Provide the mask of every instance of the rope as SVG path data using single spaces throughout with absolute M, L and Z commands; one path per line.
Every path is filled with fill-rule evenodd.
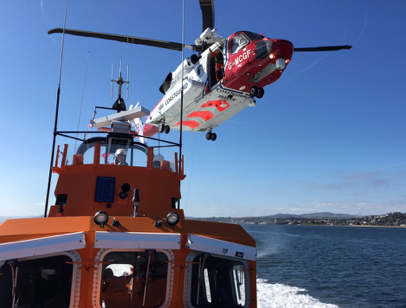
M 82 92 L 80 104 L 78 120 L 77 131 L 79 131 L 80 122 L 82 109 L 84 94 L 86 82 L 88 68 L 89 56 L 90 52 L 87 53 L 87 58 L 86 63 L 84 80 Z M 76 153 L 77 140 L 75 140 L 74 153 Z M 76 138 L 78 138 L 78 132 L 76 135 Z

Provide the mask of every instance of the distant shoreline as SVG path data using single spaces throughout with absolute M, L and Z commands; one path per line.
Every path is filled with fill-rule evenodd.
M 403 229 L 406 228 L 406 226 L 391 226 L 373 225 L 336 225 L 318 224 L 296 224 L 291 226 L 312 226 L 331 227 L 343 227 L 362 228 L 392 228 L 396 229 L 399 228 Z M 289 225 L 288 223 L 287 225 Z

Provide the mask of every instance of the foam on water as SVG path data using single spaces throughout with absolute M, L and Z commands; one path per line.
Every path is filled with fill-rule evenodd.
M 303 294 L 306 290 L 301 288 L 293 287 L 281 284 L 271 284 L 266 281 L 268 280 L 261 279 L 257 279 L 257 286 L 258 308 L 339 308 L 339 306 L 331 304 L 327 304 L 323 303 L 307 294 Z

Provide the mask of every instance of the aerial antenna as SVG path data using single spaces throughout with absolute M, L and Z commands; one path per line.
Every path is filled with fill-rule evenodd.
M 181 102 L 180 123 L 180 129 L 179 150 L 179 166 L 178 170 L 179 174 L 181 173 L 182 157 L 182 145 L 183 125 L 183 97 L 184 97 L 183 93 L 184 89 L 183 84 L 184 80 L 184 30 L 185 18 L 184 20 L 185 13 L 184 6 L 185 8 L 184 0 L 182 0 L 182 50 L 181 54 L 182 58 L 181 79 Z
M 49 197 L 52 175 L 52 167 L 54 162 L 55 148 L 57 128 L 58 116 L 59 112 L 60 92 L 61 79 L 62 71 L 63 55 L 64 45 L 64 41 L 66 25 L 67 16 L 68 8 L 68 0 L 66 0 L 65 11 L 62 39 L 61 48 L 60 62 L 59 71 L 59 77 L 58 82 L 57 97 L 55 115 L 54 129 L 52 150 L 50 164 L 48 182 L 45 204 L 44 218 L 45 217 L 47 217 L 48 206 L 49 202 Z
M 113 99 L 113 85 L 114 69 L 114 63 L 112 63 L 111 79 L 111 99 Z
M 129 76 L 129 65 L 127 65 L 127 93 L 126 98 L 128 102 L 129 99 L 129 85 L 130 81 Z
M 84 80 L 82 92 L 80 104 L 78 120 L 77 131 L 80 131 L 79 130 L 80 123 L 82 108 L 84 95 L 86 82 L 87 77 L 88 65 L 90 52 L 87 53 L 87 58 L 86 63 Z M 76 136 L 74 149 L 74 153 L 76 153 L 77 141 L 78 136 L 78 132 L 76 134 Z
M 122 76 L 122 60 L 120 60 L 119 75 L 118 79 L 117 80 L 113 79 L 114 67 L 112 64 L 112 80 L 111 78 L 112 86 L 113 88 L 113 82 L 117 83 L 118 85 L 118 97 L 114 104 L 113 103 L 112 109 L 113 109 L 117 110 L 118 114 L 120 111 L 124 111 L 126 110 L 126 106 L 124 100 L 121 96 L 122 92 L 122 85 L 126 83 L 128 88 L 129 81 L 124 81 L 123 77 Z M 129 76 L 128 69 L 127 71 L 127 76 Z M 111 97 L 112 95 L 113 91 L 112 93 L 111 91 Z

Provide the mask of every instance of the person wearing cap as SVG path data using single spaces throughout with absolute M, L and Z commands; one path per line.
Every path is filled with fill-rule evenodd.
M 118 165 L 123 165 L 128 166 L 128 164 L 126 162 L 126 155 L 127 153 L 125 149 L 117 149 L 115 153 L 115 157 L 114 162 L 113 164 Z

